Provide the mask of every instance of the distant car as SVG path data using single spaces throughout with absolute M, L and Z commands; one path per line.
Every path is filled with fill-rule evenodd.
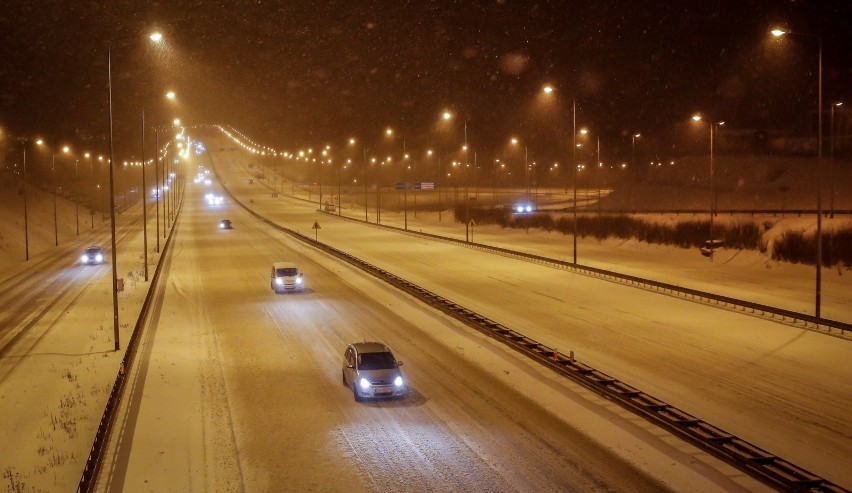
M 273 263 L 271 274 L 270 286 L 276 293 L 291 292 L 297 291 L 301 293 L 304 289 L 304 276 L 294 264 L 282 262 Z
M 233 229 L 231 221 L 227 219 L 224 219 L 219 222 L 219 229 Z
M 254 180 L 253 179 L 249 179 L 248 182 L 250 184 L 254 184 Z
M 528 203 L 518 203 L 513 206 L 513 212 L 519 214 L 528 214 L 532 213 L 536 210 L 533 205 Z
M 88 265 L 97 264 L 101 264 L 105 263 L 106 258 L 105 253 L 102 247 L 98 246 L 91 246 L 86 248 L 84 252 L 81 257 L 81 263 Z
M 712 257 L 716 249 L 722 248 L 724 245 L 724 240 L 720 239 L 715 239 L 711 240 L 706 240 L 703 244 L 699 249 L 702 256 L 708 257 Z
M 395 358 L 392 352 L 385 344 L 378 342 L 357 342 L 349 345 L 344 354 L 342 373 L 343 384 L 352 390 L 356 402 L 367 398 L 398 397 L 405 396 L 409 390 L 400 369 L 403 363 Z

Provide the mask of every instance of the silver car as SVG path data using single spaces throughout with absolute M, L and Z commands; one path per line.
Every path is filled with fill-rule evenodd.
M 353 390 L 354 400 L 360 401 L 365 398 L 400 397 L 407 394 L 408 387 L 400 369 L 403 363 L 395 358 L 391 351 L 385 344 L 377 342 L 361 342 L 350 344 L 346 349 L 343 362 L 342 375 L 343 384 Z

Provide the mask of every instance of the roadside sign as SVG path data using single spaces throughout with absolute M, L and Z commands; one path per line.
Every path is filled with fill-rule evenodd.
M 321 227 L 318 222 L 319 221 L 315 221 L 312 227 L 312 229 L 316 230 L 321 229 Z

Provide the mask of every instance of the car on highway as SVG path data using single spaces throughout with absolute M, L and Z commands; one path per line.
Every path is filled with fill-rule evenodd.
M 228 219 L 221 219 L 219 223 L 219 229 L 233 229 L 232 222 Z
M 702 256 L 708 257 L 712 257 L 715 251 L 716 250 L 722 248 L 724 245 L 724 239 L 713 239 L 711 240 L 706 240 L 699 249 Z
M 395 358 L 389 347 L 380 342 L 365 342 L 350 343 L 344 354 L 342 373 L 342 379 L 343 385 L 351 389 L 353 393 L 355 401 L 361 401 L 367 398 L 400 397 L 407 395 L 408 387 L 400 369 L 403 363 Z
M 106 259 L 105 253 L 102 247 L 94 245 L 85 249 L 81 257 L 81 262 L 86 265 L 99 264 L 105 263 Z
M 513 206 L 513 212 L 517 214 L 530 214 L 535 212 L 535 208 L 533 204 L 527 203 L 518 203 Z
M 292 292 L 296 291 L 303 292 L 305 284 L 304 281 L 304 275 L 293 263 L 277 262 L 272 265 L 270 285 L 273 290 L 277 293 Z

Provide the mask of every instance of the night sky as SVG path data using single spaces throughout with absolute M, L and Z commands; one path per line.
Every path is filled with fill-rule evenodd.
M 630 146 L 630 133 L 641 132 L 663 145 L 677 145 L 665 140 L 697 110 L 740 129 L 791 129 L 807 135 L 816 106 L 817 43 L 813 38 L 772 39 L 768 32 L 775 25 L 823 37 L 825 102 L 850 97 L 852 82 L 852 1 L 721 0 L 708 2 L 646 1 L 531 2 L 504 0 L 486 2 L 450 1 L 322 2 L 300 1 L 148 1 L 7 1 L 0 12 L 0 129 L 15 135 L 40 135 L 85 146 L 103 145 L 108 129 L 107 94 L 107 42 L 112 38 L 114 99 L 118 154 L 128 154 L 138 145 L 139 116 L 144 107 L 150 126 L 180 116 L 187 123 L 219 123 L 231 125 L 263 143 L 284 149 L 328 143 L 339 146 L 352 134 L 367 146 L 379 145 L 381 130 L 391 125 L 410 148 L 461 140 L 461 121 L 467 120 L 471 144 L 493 153 L 515 133 L 543 152 L 570 136 L 570 100 L 578 100 L 578 123 L 594 129 L 616 152 Z M 460 117 L 455 128 L 437 130 L 438 116 L 447 107 Z M 560 99 L 546 104 L 539 100 L 543 83 L 555 84 Z M 146 35 L 156 28 L 166 36 L 165 46 L 152 46 Z M 177 91 L 179 103 L 172 106 L 161 97 L 168 88 Z

